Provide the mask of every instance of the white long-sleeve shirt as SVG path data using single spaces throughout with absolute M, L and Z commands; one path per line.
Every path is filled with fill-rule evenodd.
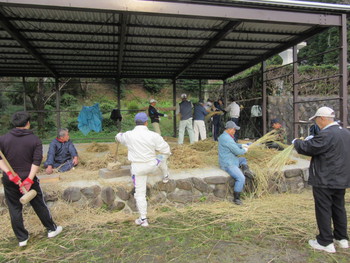
M 169 155 L 171 154 L 169 145 L 159 134 L 149 130 L 147 126 L 141 125 L 137 125 L 133 130 L 122 133 L 118 133 L 116 136 L 116 140 L 117 140 L 128 148 L 128 160 L 135 163 L 148 162 L 156 160 L 156 151 L 164 155 Z
M 229 114 L 230 118 L 239 118 L 240 114 L 240 109 L 239 105 L 235 102 L 233 102 L 227 106 L 225 110 L 230 113 Z

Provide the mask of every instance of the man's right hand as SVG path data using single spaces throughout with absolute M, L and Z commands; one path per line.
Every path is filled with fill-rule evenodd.
M 6 173 L 10 181 L 16 184 L 19 184 L 17 183 L 21 180 L 17 173 L 14 174 L 10 171 L 9 171 Z
M 53 169 L 51 165 L 49 165 L 46 169 L 46 173 L 48 174 L 52 174 L 53 173 Z

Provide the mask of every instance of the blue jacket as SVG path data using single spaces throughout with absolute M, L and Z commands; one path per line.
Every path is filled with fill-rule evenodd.
M 243 149 L 242 148 L 241 144 L 236 143 L 232 137 L 225 131 L 219 136 L 218 141 L 218 148 L 219 164 L 222 169 L 226 167 L 233 166 L 239 166 L 239 160 L 237 155 L 241 155 L 245 154 L 245 150 Z
M 196 104 L 194 108 L 194 120 L 203 120 L 204 122 L 205 118 L 205 117 L 208 113 L 202 105 L 198 104 Z
M 57 138 L 50 143 L 50 144 L 46 163 L 45 161 L 45 166 L 51 165 L 54 167 L 56 167 L 62 164 L 76 156 L 78 156 L 76 149 L 71 140 L 70 140 L 66 142 L 61 142 L 57 140 Z

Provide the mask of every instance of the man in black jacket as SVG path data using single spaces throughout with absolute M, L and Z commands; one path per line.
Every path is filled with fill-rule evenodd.
M 167 114 L 165 114 L 159 113 L 155 107 L 157 102 L 155 99 L 151 99 L 150 101 L 150 105 L 148 109 L 148 113 L 150 118 L 151 118 L 151 121 L 154 131 L 160 135 L 161 135 L 161 132 L 159 123 L 160 119 L 159 117 L 167 117 Z
M 349 248 L 347 229 L 347 218 L 344 199 L 346 188 L 350 188 L 350 132 L 346 129 L 342 128 L 338 123 L 334 121 L 335 113 L 330 107 L 321 107 L 310 120 L 314 120 L 321 129 L 316 136 L 304 140 L 296 139 L 292 140 L 298 153 L 313 157 L 310 163 L 308 183 L 313 186 L 313 193 L 315 204 L 316 219 L 320 234 L 316 236 L 316 240 L 309 240 L 310 246 L 318 250 L 322 250 L 331 253 L 336 253 L 334 244 L 341 248 Z M 332 233 L 332 219 L 334 229 Z
M 22 196 L 21 191 L 23 185 L 28 192 L 31 188 L 37 191 L 36 197 L 29 202 L 48 232 L 48 239 L 57 236 L 62 230 L 62 226 L 57 226 L 52 219 L 50 212 L 44 201 L 43 194 L 36 175 L 42 160 L 42 144 L 40 140 L 30 129 L 30 115 L 26 112 L 17 112 L 12 117 L 12 124 L 16 127 L 6 134 L 0 137 L 0 148 L 11 166 L 15 172 L 15 174 L 12 173 L 0 156 L 0 168 L 3 172 L 2 181 L 4 188 L 5 198 L 9 211 L 13 230 L 19 242 L 19 246 L 26 246 L 29 238 L 28 232 L 25 228 L 23 222 L 22 210 L 23 206 L 19 200 Z

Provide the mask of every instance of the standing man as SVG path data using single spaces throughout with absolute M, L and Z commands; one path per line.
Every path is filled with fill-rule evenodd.
M 240 199 L 240 195 L 242 191 L 245 184 L 245 176 L 249 178 L 249 179 L 253 179 L 253 175 L 248 166 L 246 158 L 242 157 L 238 157 L 238 155 L 244 155 L 248 150 L 248 145 L 237 144 L 234 139 L 234 133 L 241 128 L 232 121 L 228 121 L 225 126 L 225 131 L 219 136 L 218 141 L 218 148 L 219 164 L 221 169 L 226 171 L 235 181 L 234 190 L 234 198 L 233 202 L 238 205 L 242 205 L 242 201 Z M 241 171 L 239 167 L 242 167 L 242 171 Z
M 118 133 L 116 136 L 116 140 L 128 147 L 128 160 L 131 161 L 131 173 L 135 188 L 135 197 L 137 206 L 140 214 L 140 218 L 136 219 L 135 223 L 144 227 L 148 227 L 147 212 L 146 190 L 147 180 L 147 175 L 155 172 L 159 168 L 163 175 L 163 182 L 166 183 L 169 181 L 168 167 L 166 162 L 171 153 L 169 146 L 159 134 L 149 130 L 147 127 L 148 123 L 148 118 L 145 112 L 136 113 L 134 120 L 136 125 L 133 130 L 122 133 Z M 160 155 L 156 155 L 156 151 L 160 153 Z
M 230 120 L 234 122 L 237 126 L 239 125 L 240 109 L 239 105 L 236 103 L 234 97 L 231 97 L 230 101 L 231 103 L 226 107 L 225 111 L 228 112 Z M 238 133 L 235 133 L 235 140 L 237 143 L 238 139 Z
M 212 121 L 213 125 L 213 137 L 214 141 L 217 141 L 220 133 L 221 118 L 221 114 L 216 114 L 212 117 L 213 119 Z M 214 104 L 215 112 L 222 113 L 224 112 L 224 108 L 223 101 L 220 97 Z
M 150 101 L 150 105 L 148 109 L 148 113 L 150 118 L 151 118 L 151 122 L 155 132 L 161 135 L 161 132 L 159 123 L 160 119 L 159 116 L 166 117 L 167 117 L 167 114 L 165 114 L 159 113 L 155 107 L 157 102 L 155 99 L 151 99 Z
M 309 240 L 309 244 L 312 248 L 332 253 L 336 252 L 334 244 L 341 248 L 349 248 L 347 229 L 347 219 L 344 196 L 347 188 L 350 188 L 350 133 L 347 129 L 343 129 L 338 123 L 334 121 L 335 115 L 333 109 L 326 107 L 322 107 L 317 110 L 315 115 L 308 120 L 314 120 L 321 130 L 314 137 L 310 136 L 304 140 L 296 139 L 292 140 L 298 153 L 310 156 L 312 157 L 310 163 L 308 183 L 313 186 L 313 193 L 315 204 L 316 219 L 319 231 L 316 240 Z M 333 222 L 333 233 L 332 230 L 332 220 Z
M 187 98 L 187 94 L 182 94 L 181 96 L 182 102 L 177 105 L 176 110 L 176 114 L 180 114 L 181 116 L 180 115 L 179 133 L 178 144 L 183 144 L 184 139 L 185 129 L 187 129 L 191 145 L 194 141 L 194 134 L 192 122 L 192 110 L 193 106 L 192 102 L 188 101 Z
M 205 140 L 206 139 L 206 135 L 205 116 L 209 113 L 210 109 L 209 107 L 208 111 L 205 107 L 205 103 L 203 101 L 199 101 L 198 104 L 195 105 L 194 110 L 194 142 L 198 142 L 200 135 L 201 140 Z
M 43 194 L 36 175 L 42 160 L 42 143 L 38 137 L 34 135 L 30 128 L 30 115 L 26 112 L 17 112 L 12 117 L 12 124 L 16 127 L 6 134 L 0 137 L 0 148 L 11 166 L 16 173 L 13 175 L 9 168 L 0 156 L 0 168 L 3 172 L 2 181 L 4 188 L 5 197 L 10 215 L 12 228 L 19 242 L 19 247 L 26 246 L 29 238 L 29 233 L 24 227 L 22 211 L 23 206 L 19 200 L 22 196 L 22 185 L 28 190 L 33 189 L 37 191 L 37 196 L 29 202 L 42 223 L 48 231 L 48 239 L 57 236 L 62 230 L 62 226 L 57 226 L 52 219 L 50 212 L 44 201 Z
M 58 172 L 64 172 L 68 171 L 78 164 L 78 156 L 76 148 L 70 140 L 69 133 L 68 129 L 63 128 L 58 131 L 58 137 L 53 140 L 50 144 L 47 156 L 47 159 L 44 165 L 47 174 L 53 174 L 53 168 L 58 168 Z

